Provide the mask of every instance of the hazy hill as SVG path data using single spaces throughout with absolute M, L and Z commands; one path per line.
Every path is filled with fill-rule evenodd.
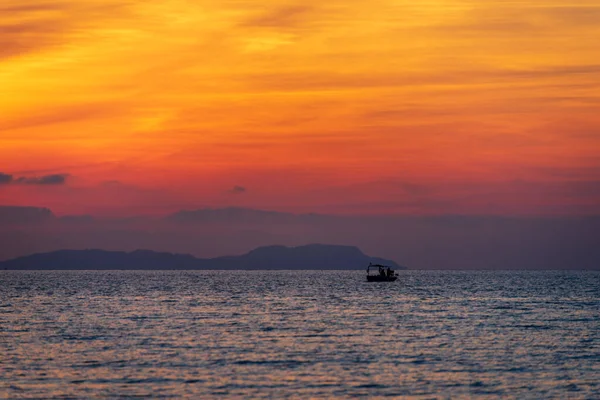
M 53 252 L 36 254 L 0 262 L 0 269 L 35 270 L 170 270 L 225 269 L 315 269 L 319 270 L 352 269 L 364 269 L 369 262 L 385 264 L 397 268 L 402 268 L 392 261 L 365 255 L 357 247 L 347 246 L 315 244 L 297 247 L 271 246 L 258 248 L 244 255 L 219 257 L 210 259 L 202 259 L 188 255 L 142 250 L 131 252 L 121 252 L 98 250 L 62 250 Z
M 215 257 L 226 254 L 243 254 L 253 249 L 275 243 L 288 246 L 296 246 L 313 243 L 353 244 L 367 252 L 399 260 L 414 269 L 557 270 L 600 270 L 600 215 L 564 216 L 437 215 L 350 215 L 300 214 L 235 207 L 211 209 L 207 208 L 177 212 L 168 216 L 158 215 L 144 216 L 56 215 L 47 208 L 0 206 L 0 261 L 37 253 L 53 252 L 62 249 L 83 249 L 98 248 L 114 251 L 130 252 L 137 249 L 148 249 L 176 254 L 189 254 L 201 258 Z

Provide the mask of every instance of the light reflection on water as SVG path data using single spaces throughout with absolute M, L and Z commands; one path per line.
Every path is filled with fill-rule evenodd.
M 366 283 L 363 271 L 257 271 L 251 272 L 177 271 L 70 271 L 26 272 L 0 271 L 0 397 L 171 397 L 329 398 L 401 396 L 420 398 L 502 397 L 517 398 L 600 398 L 600 272 L 402 272 L 398 283 Z

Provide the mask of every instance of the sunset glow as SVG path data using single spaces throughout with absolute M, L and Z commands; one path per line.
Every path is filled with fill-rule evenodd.
M 9 0 L 0 4 L 0 174 L 0 204 L 50 207 L 59 214 L 155 214 L 205 206 L 242 206 L 286 211 L 341 213 L 568 215 L 600 213 L 600 2 L 555 0 L 513 2 L 452 0 L 410 2 L 401 0 L 283 2 L 154 0 L 132 3 L 110 0 L 73 1 Z

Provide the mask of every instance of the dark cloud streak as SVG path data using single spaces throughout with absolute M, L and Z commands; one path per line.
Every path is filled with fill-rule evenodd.
M 9 184 L 13 182 L 13 175 L 10 174 L 0 173 L 0 185 L 5 185 Z
M 242 186 L 237 185 L 228 191 L 231 194 L 242 194 L 246 192 L 247 190 L 246 188 Z
M 31 178 L 29 184 L 48 185 L 60 185 L 65 184 L 68 174 L 54 174 L 52 175 L 48 175 L 37 178 Z
M 61 174 L 54 174 L 39 176 L 30 177 L 24 176 L 16 178 L 10 174 L 0 173 L 0 185 L 18 184 L 27 185 L 64 185 L 70 175 L 65 173 Z

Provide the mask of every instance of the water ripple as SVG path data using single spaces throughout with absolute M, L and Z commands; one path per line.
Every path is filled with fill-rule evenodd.
M 224 272 L 196 271 L 0 271 L 0 398 L 74 398 L 302 398 L 397 397 L 410 398 L 600 398 L 600 272 L 403 272 L 396 284 L 366 283 L 362 272 L 274 271 Z

